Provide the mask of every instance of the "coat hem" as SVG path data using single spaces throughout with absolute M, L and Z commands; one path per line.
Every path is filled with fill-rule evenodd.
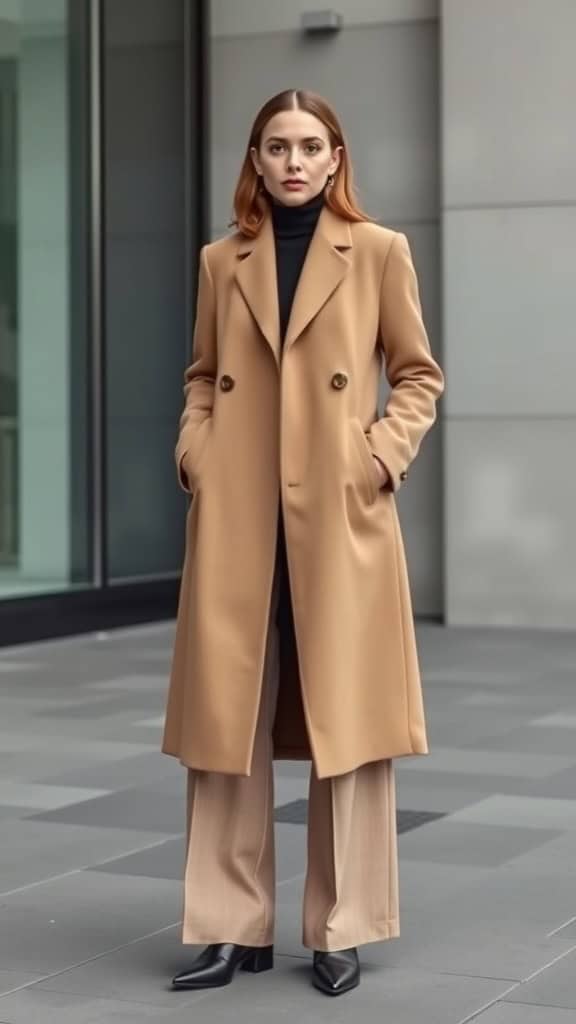
M 399 758 L 423 756 L 427 755 L 431 752 L 427 749 L 414 749 L 398 751 L 390 754 L 384 754 L 371 757 L 354 762 L 343 770 L 318 772 L 315 764 L 317 776 L 319 780 L 327 778 L 340 776 L 356 770 L 367 764 Z M 251 771 L 245 766 L 240 770 L 229 769 L 213 766 L 207 767 L 194 760 L 186 760 L 180 751 L 166 745 L 161 748 L 161 753 L 178 759 L 181 765 L 186 769 L 202 771 L 212 771 L 230 775 L 249 776 Z M 300 748 L 283 748 L 281 753 L 274 753 L 273 761 L 291 760 L 296 761 L 307 761 L 313 763 L 310 753 Z

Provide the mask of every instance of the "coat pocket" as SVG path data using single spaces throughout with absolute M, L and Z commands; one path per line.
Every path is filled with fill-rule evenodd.
M 182 458 L 182 466 L 184 470 L 192 493 L 198 490 L 204 465 L 207 455 L 211 433 L 212 417 L 208 416 L 195 428 L 192 441 L 188 446 Z
M 351 420 L 351 429 L 357 456 L 358 463 L 361 475 L 361 488 L 368 505 L 374 504 L 378 496 L 380 487 L 377 467 L 361 423 L 359 419 L 355 418 Z

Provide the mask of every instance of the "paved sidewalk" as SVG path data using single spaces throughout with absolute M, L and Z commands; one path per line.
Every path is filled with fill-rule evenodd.
M 310 952 L 300 945 L 300 914 L 305 851 L 307 765 L 277 764 L 276 781 L 278 879 L 275 970 L 256 977 L 241 972 L 229 988 L 189 995 L 171 991 L 168 981 L 197 952 L 180 944 L 185 774 L 177 762 L 158 753 L 173 626 L 160 625 L 0 651 L 0 1024 L 157 1024 L 264 1022 L 416 1024 L 576 1024 L 576 634 L 454 630 L 422 625 L 419 635 L 432 754 L 396 761 L 400 830 L 401 938 L 362 948 L 363 978 L 359 989 L 339 999 L 327 999 L 310 986 Z

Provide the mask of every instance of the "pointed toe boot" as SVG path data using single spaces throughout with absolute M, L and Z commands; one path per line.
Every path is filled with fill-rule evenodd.
M 244 946 L 230 943 L 208 945 L 194 962 L 189 970 L 181 972 L 172 979 L 173 988 L 179 990 L 191 990 L 225 986 L 230 983 L 237 969 L 254 973 L 265 971 L 273 968 L 273 946 L 259 947 Z
M 360 967 L 356 947 L 344 950 L 324 952 L 320 951 L 314 951 L 313 964 L 313 985 L 325 994 L 334 996 L 343 994 L 358 986 L 360 979 Z

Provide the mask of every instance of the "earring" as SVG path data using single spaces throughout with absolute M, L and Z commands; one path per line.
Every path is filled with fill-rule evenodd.
M 330 189 L 333 186 L 334 182 L 334 176 L 333 174 L 329 174 L 327 180 L 327 185 Z

